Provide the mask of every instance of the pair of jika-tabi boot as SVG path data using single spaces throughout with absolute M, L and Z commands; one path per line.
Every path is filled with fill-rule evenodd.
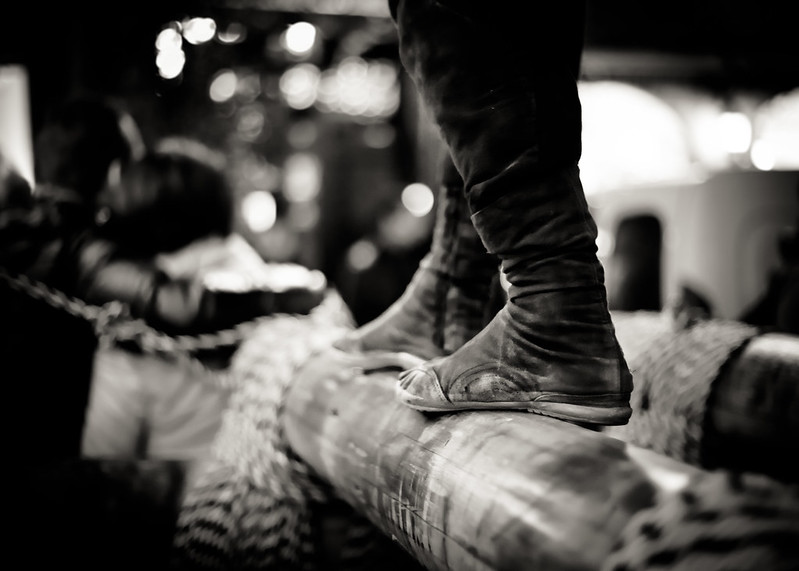
M 633 382 L 608 311 L 603 268 L 597 257 L 597 229 L 586 202 L 578 167 L 581 150 L 581 109 L 577 91 L 575 62 L 579 61 L 581 20 L 564 7 L 541 7 L 529 34 L 501 32 L 522 25 L 497 16 L 484 3 L 417 0 L 392 2 L 392 14 L 398 27 L 401 59 L 439 129 L 455 168 L 443 179 L 431 248 L 401 298 L 376 320 L 361 327 L 337 345 L 348 351 L 399 351 L 417 356 L 420 362 L 399 373 L 397 392 L 400 401 L 420 411 L 450 411 L 484 409 L 521 409 L 579 423 L 602 425 L 625 424 L 631 415 L 629 400 Z M 490 300 L 499 267 L 508 286 L 501 308 L 494 314 Z
M 613 425 L 626 423 L 631 413 L 629 402 L 632 382 L 607 309 L 600 262 L 558 258 L 533 261 L 522 257 L 524 252 L 537 251 L 523 229 L 514 230 L 522 208 L 511 200 L 502 200 L 471 218 L 461 185 L 449 183 L 440 188 L 432 244 L 402 296 L 379 317 L 357 329 L 336 344 L 338 348 L 350 352 L 399 352 L 417 357 L 417 365 L 400 373 L 397 388 L 398 399 L 414 409 L 437 412 L 477 409 L 521 409 L 583 424 Z M 546 181 L 548 190 L 565 193 L 578 182 L 576 170 Z M 476 229 L 487 226 L 493 231 L 492 252 L 506 252 L 504 259 L 486 250 Z M 581 270 L 594 269 L 588 285 L 582 284 Z M 510 286 L 506 292 L 499 283 L 502 269 Z

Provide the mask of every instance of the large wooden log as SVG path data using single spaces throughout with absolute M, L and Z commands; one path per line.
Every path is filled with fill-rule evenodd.
M 599 569 L 634 513 L 655 504 L 659 496 L 682 488 L 698 469 L 605 435 L 561 421 L 522 412 L 465 412 L 440 416 L 423 414 L 397 404 L 393 396 L 396 370 L 363 372 L 353 368 L 334 351 L 312 358 L 299 372 L 288 392 L 284 417 L 286 436 L 294 450 L 355 509 L 396 540 L 426 568 L 464 571 L 474 569 Z
M 635 443 L 649 438 L 625 438 L 634 434 L 593 431 L 550 418 L 519 412 L 480 411 L 440 415 L 422 414 L 397 404 L 393 393 L 398 368 L 364 371 L 354 367 L 350 357 L 334 351 L 318 355 L 303 366 L 287 391 L 284 422 L 288 444 L 349 504 L 397 542 L 429 570 L 504 569 L 600 569 L 621 537 L 630 534 L 630 522 L 656 514 L 680 513 L 670 502 L 691 490 L 689 482 L 706 481 L 712 467 L 757 472 L 795 483 L 797 470 L 790 458 L 795 457 L 799 438 L 799 337 L 759 333 L 735 350 L 715 354 L 721 368 L 690 360 L 677 363 L 681 382 L 713 384 L 702 411 L 701 459 L 710 465 L 685 461 L 678 452 L 670 456 Z M 659 351 L 672 334 L 653 322 L 656 329 L 648 341 L 624 347 L 637 362 L 663 366 L 663 359 L 639 360 L 642 351 Z M 734 485 L 732 492 L 713 489 L 714 509 L 736 514 Z M 786 505 L 790 530 L 785 533 L 799 540 L 799 510 L 793 497 Z M 678 425 L 680 418 L 653 419 L 650 413 L 648 428 L 655 432 Z M 638 338 L 628 320 L 617 321 L 623 337 Z M 661 316 L 635 316 L 636 329 L 649 319 L 660 320 Z M 674 532 L 689 525 L 673 520 Z M 745 523 L 739 533 L 750 533 Z M 702 345 L 690 349 L 702 353 Z M 774 558 L 786 558 L 775 550 Z M 690 363 L 697 365 L 693 376 Z

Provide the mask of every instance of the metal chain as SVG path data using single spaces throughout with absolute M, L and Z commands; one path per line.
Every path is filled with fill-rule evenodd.
M 269 316 L 264 316 L 239 324 L 233 328 L 221 330 L 208 334 L 171 336 L 148 325 L 144 320 L 132 317 L 128 305 L 118 301 L 112 301 L 100 306 L 90 304 L 22 274 L 11 275 L 4 268 L 0 267 L 0 278 L 12 288 L 44 302 L 54 308 L 63 310 L 72 315 L 84 319 L 92 324 L 102 346 L 110 346 L 122 342 L 133 342 L 146 353 L 172 356 L 197 361 L 193 356 L 197 351 L 208 350 L 237 345 L 247 337 L 249 333 Z

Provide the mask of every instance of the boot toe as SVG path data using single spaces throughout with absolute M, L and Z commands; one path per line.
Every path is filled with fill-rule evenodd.
M 419 410 L 439 410 L 452 408 L 452 404 L 442 391 L 439 381 L 434 371 L 425 367 L 418 367 L 401 372 L 396 387 L 396 394 L 399 401 L 406 405 Z

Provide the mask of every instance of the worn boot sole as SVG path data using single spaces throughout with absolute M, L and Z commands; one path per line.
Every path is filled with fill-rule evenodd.
M 633 413 L 628 401 L 619 395 L 591 395 L 587 396 L 558 394 L 544 394 L 532 401 L 467 401 L 455 402 L 423 399 L 408 392 L 398 383 L 395 389 L 397 399 L 406 406 L 422 412 L 448 412 L 478 410 L 522 410 L 559 419 L 582 424 L 607 425 L 625 425 Z

